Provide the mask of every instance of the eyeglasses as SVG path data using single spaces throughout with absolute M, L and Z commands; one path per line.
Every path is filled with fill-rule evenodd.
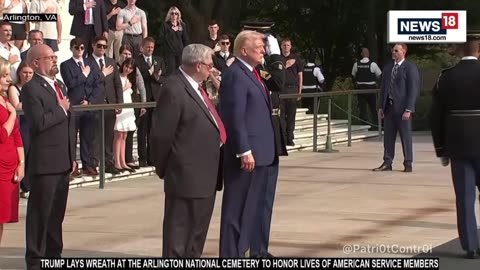
M 76 50 L 83 50 L 86 48 L 82 45 L 78 46 L 74 46 L 72 47 Z
M 211 69 L 215 66 L 214 65 L 213 63 L 209 64 L 202 62 L 199 63 L 202 64 L 206 66 L 210 69 Z
M 53 61 L 53 60 L 57 60 L 59 58 L 55 55 L 50 55 L 52 56 L 46 56 L 35 58 L 36 60 L 43 59 L 47 59 Z
M 229 42 L 220 42 L 221 45 L 228 45 L 231 43 Z
M 106 49 L 108 48 L 108 46 L 103 44 L 98 44 L 97 43 L 96 48 L 101 49 L 101 48 Z
M 169 14 L 173 15 L 177 15 L 178 17 L 179 13 L 177 12 L 172 12 Z

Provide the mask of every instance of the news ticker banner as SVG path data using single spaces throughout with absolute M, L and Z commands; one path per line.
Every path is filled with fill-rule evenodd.
M 466 42 L 467 24 L 467 14 L 465 10 L 448 10 L 444 11 L 438 10 L 434 11 L 414 10 L 389 10 L 387 20 L 388 25 L 387 29 L 388 43 L 461 43 Z
M 257 259 L 245 258 L 239 259 L 217 258 L 179 259 L 157 258 L 64 258 L 60 259 L 41 259 L 41 269 L 175 269 L 179 268 L 194 269 L 258 269 L 262 268 L 271 269 L 439 269 L 439 258 L 279 258 Z

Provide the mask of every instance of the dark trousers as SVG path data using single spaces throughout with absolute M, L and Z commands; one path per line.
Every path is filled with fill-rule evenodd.
M 276 165 L 268 166 L 267 169 L 267 179 L 262 187 L 260 199 L 258 205 L 258 213 L 257 224 L 255 230 L 253 234 L 253 239 L 251 248 L 251 252 L 252 256 L 265 255 L 268 251 L 271 223 L 272 217 L 275 194 L 279 170 L 279 166 L 277 163 Z
M 206 198 L 182 198 L 166 193 L 165 196 L 165 205 L 163 227 L 163 242 L 162 257 L 167 258 L 198 258 L 202 255 L 215 202 L 215 194 Z
M 404 158 L 403 164 L 406 166 L 411 166 L 413 159 L 412 134 L 412 119 L 406 120 L 402 120 L 403 111 L 388 110 L 385 114 L 384 123 L 384 157 L 383 157 L 385 165 L 392 165 L 395 153 L 395 144 L 397 135 L 397 131 L 400 135 L 400 138 L 402 143 L 402 147 Z
M 286 126 L 287 144 L 292 143 L 294 138 L 295 122 L 297 106 L 297 99 L 295 98 L 290 98 L 288 99 L 281 99 L 281 102 L 283 110 L 281 112 L 281 117 L 285 120 Z M 298 93 L 298 87 L 294 86 L 296 87 L 286 87 L 286 93 L 290 94 L 293 93 Z
M 229 160 L 225 160 L 224 179 L 224 188 L 221 215 L 220 240 L 220 257 L 229 258 L 236 258 L 249 257 L 254 232 L 257 225 L 257 214 L 259 201 L 262 194 L 262 188 L 267 178 L 267 167 L 257 167 L 250 173 L 240 169 L 240 160 L 236 158 L 235 162 Z
M 22 139 L 25 156 L 26 157 L 27 154 L 29 150 L 30 142 L 30 138 L 29 133 L 28 126 L 24 117 L 25 116 L 20 116 L 20 131 Z M 25 174 L 23 179 L 20 183 L 20 187 L 22 192 L 27 192 L 30 190 L 29 183 L 29 177 L 30 177 L 28 169 L 25 169 Z M 28 164 L 25 164 L 25 168 L 27 168 Z M 25 158 L 25 162 L 27 162 L 27 159 Z
M 32 176 L 30 184 L 31 188 L 27 206 L 26 221 L 26 253 L 25 257 L 28 270 L 40 269 L 40 258 L 60 258 L 63 249 L 62 226 L 66 209 L 69 186 L 69 172 L 51 175 L 36 175 Z
M 307 114 L 313 114 L 315 110 L 314 107 L 314 98 L 302 98 L 301 103 L 302 107 L 304 108 L 308 108 Z M 308 93 L 315 93 L 320 92 L 320 89 L 318 87 L 315 89 L 306 89 L 304 88 L 302 92 L 303 94 Z M 317 102 L 317 107 L 316 109 L 318 114 L 319 112 L 320 104 L 320 100 L 318 97 Z
M 360 120 L 361 119 L 370 123 L 376 124 L 378 119 L 377 114 L 376 95 L 374 94 L 358 94 L 357 97 L 359 113 Z M 359 84 L 361 85 L 357 85 L 357 89 L 372 89 L 376 88 L 376 85 L 371 85 Z M 368 109 L 370 112 L 371 116 L 371 120 L 369 120 L 368 113 Z
M 139 117 L 139 109 L 136 116 L 137 122 L 137 141 L 138 147 L 139 161 L 146 161 L 150 165 L 152 165 L 150 154 L 150 150 L 149 141 L 151 125 L 152 108 L 146 108 L 146 112 L 143 116 Z
M 123 36 L 122 41 L 122 45 L 125 44 L 126 44 L 130 45 L 133 49 L 132 56 L 134 57 L 139 55 L 141 51 L 140 52 L 141 45 L 143 38 L 142 34 L 137 35 L 133 35 L 124 33 Z M 115 54 L 119 54 L 119 52 L 114 52 Z
M 76 36 L 76 38 L 80 38 L 83 40 L 85 47 L 84 54 L 83 52 L 83 57 L 86 58 L 87 56 L 91 56 L 93 52 L 93 47 L 92 43 L 94 39 L 96 36 L 95 32 L 94 27 L 93 25 L 85 25 L 84 27 L 84 31 L 78 36 Z
M 169 75 L 171 74 L 180 66 L 181 62 L 181 54 L 175 55 L 177 54 L 171 53 L 166 53 L 164 57 L 166 64 L 166 74 Z
M 92 168 L 96 167 L 95 155 L 94 151 L 95 135 L 95 130 L 97 126 L 96 122 L 97 120 L 94 112 L 83 111 L 75 114 L 75 126 L 76 130 L 75 134 L 79 133 L 80 141 L 80 156 L 82 163 L 82 169 Z M 77 144 L 77 138 L 76 141 Z
M 451 170 L 456 198 L 457 224 L 460 242 L 463 250 L 468 251 L 473 251 L 479 249 L 479 243 L 477 223 L 475 213 L 475 208 L 476 196 L 475 185 L 480 192 L 480 159 L 467 160 L 463 159 L 451 159 Z
M 105 163 L 106 167 L 114 167 L 113 149 L 114 129 L 116 118 L 116 114 L 114 110 L 105 110 L 104 115 L 105 119 L 104 120 L 104 127 L 105 157 Z M 101 144 L 100 139 L 102 138 L 101 131 L 101 118 L 100 111 L 95 113 L 96 118 L 95 135 L 95 143 L 94 145 L 95 153 L 96 164 L 97 166 L 100 160 L 101 148 Z

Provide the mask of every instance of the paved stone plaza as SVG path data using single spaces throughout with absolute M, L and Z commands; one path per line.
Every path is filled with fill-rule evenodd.
M 296 152 L 281 160 L 280 180 L 278 184 L 272 228 L 270 252 L 277 256 L 297 257 L 410 257 L 429 252 L 430 247 L 435 248 L 430 256 L 441 257 L 441 269 L 472 269 L 480 267 L 480 260 L 466 261 L 459 257 L 462 253 L 456 240 L 457 236 L 454 195 L 449 168 L 441 167 L 434 154 L 430 136 L 421 134 L 414 137 L 414 172 L 409 174 L 403 173 L 401 145 L 397 144 L 398 159 L 394 164 L 394 171 L 385 173 L 370 171 L 382 162 L 383 145 L 376 139 L 354 143 L 352 147 L 334 146 L 341 152 L 330 154 L 307 152 Z M 156 177 L 145 177 L 106 184 L 105 190 L 100 190 L 95 186 L 71 189 L 64 229 L 64 257 L 115 257 L 160 256 L 162 243 L 163 183 Z M 24 241 L 25 200 L 21 201 L 21 222 L 17 224 L 7 224 L 0 253 L 0 269 L 23 269 Z M 204 253 L 206 257 L 218 256 L 221 197 L 219 192 Z M 345 254 L 353 248 L 358 251 Z

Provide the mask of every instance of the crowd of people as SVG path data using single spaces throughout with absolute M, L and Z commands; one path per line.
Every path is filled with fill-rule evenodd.
M 128 0 L 126 4 L 115 0 L 97 1 L 71 0 L 68 11 L 74 16 L 71 33 L 76 37 L 70 41 L 71 58 L 57 65 L 56 44 L 45 39 L 44 31 L 39 28 L 28 30 L 29 49 L 23 49 L 12 43 L 18 37 L 14 25 L 6 21 L 0 22 L 0 150 L 0 206 L 0 242 L 4 223 L 18 222 L 19 186 L 29 193 L 26 220 L 26 255 L 27 269 L 40 269 L 40 259 L 60 257 L 63 249 L 62 226 L 67 204 L 69 180 L 80 175 L 96 176 L 100 152 L 99 116 L 91 111 L 74 111 L 70 105 L 115 104 L 152 101 L 157 103 L 155 108 L 126 108 L 105 112 L 105 143 L 106 173 L 117 174 L 153 165 L 158 176 L 164 180 L 165 206 L 163 229 L 163 257 L 201 257 L 218 190 L 223 190 L 219 253 L 221 257 L 273 257 L 268 251 L 271 219 L 279 170 L 279 156 L 287 155 L 286 146 L 292 144 L 297 100 L 280 100 L 279 93 L 303 93 L 303 66 L 300 58 L 291 52 L 292 40 L 284 37 L 280 43 L 269 32 L 271 24 L 246 24 L 234 40 L 232 53 L 230 49 L 230 36 L 218 34 L 219 24 L 213 20 L 208 26 L 209 36 L 202 44 L 190 44 L 186 26 L 177 7 L 171 7 L 162 26 L 159 41 L 148 36 L 146 13 L 134 5 L 136 0 Z M 414 64 L 405 59 L 407 48 L 406 44 L 396 44 L 391 51 L 393 60 L 384 69 L 380 114 L 385 120 L 385 142 L 384 162 L 376 171 L 391 171 L 396 134 L 400 131 L 405 157 L 405 172 L 412 172 L 411 121 L 420 84 L 418 70 Z M 357 62 L 354 76 L 375 79 L 377 72 L 368 60 Z M 324 76 L 310 64 L 311 76 L 308 81 L 321 83 Z M 133 157 L 133 133 L 137 131 L 138 161 Z M 76 161 L 77 133 L 80 140 L 81 172 Z M 160 56 L 154 56 L 157 41 L 162 43 Z M 19 108 L 25 112 L 18 122 L 16 112 Z M 48 4 L 38 1 L 53 13 L 55 7 Z M 48 27 L 59 27 L 59 23 L 43 26 Z M 370 77 L 364 70 L 374 73 Z M 63 81 L 56 77 L 60 73 Z

